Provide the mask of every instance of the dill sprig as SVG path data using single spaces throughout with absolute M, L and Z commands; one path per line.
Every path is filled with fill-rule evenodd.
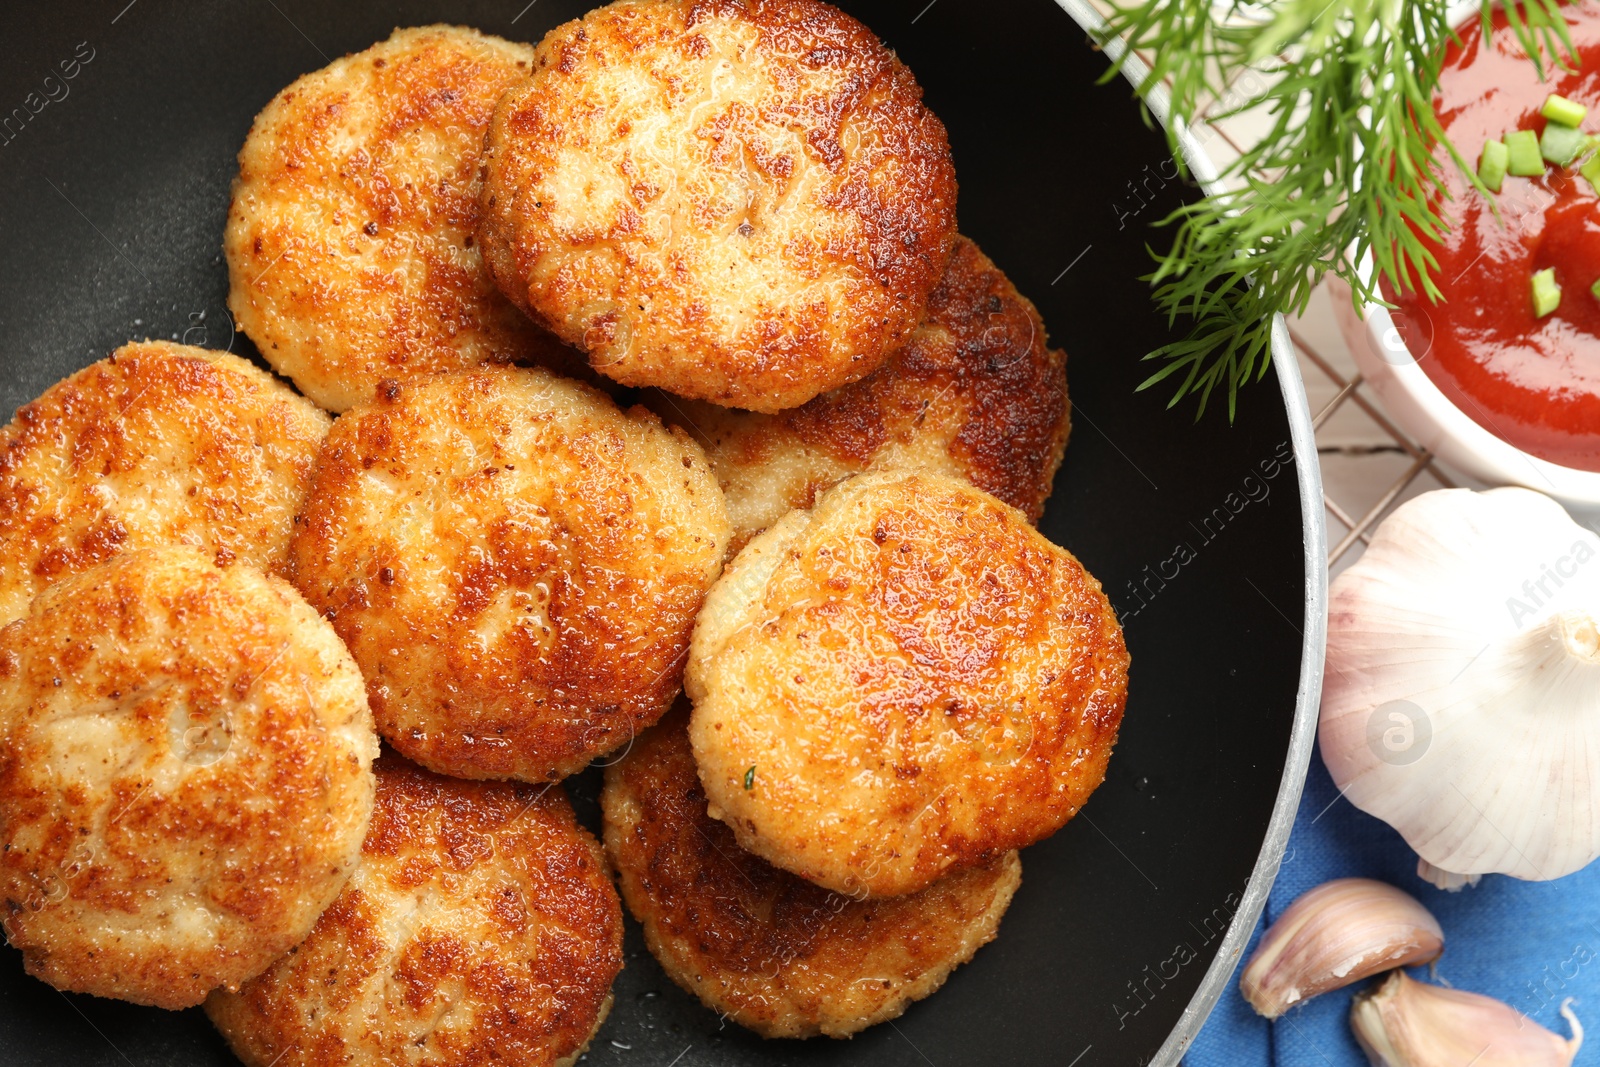
M 1168 251 L 1155 253 L 1154 298 L 1171 323 L 1192 319 L 1188 335 L 1145 356 L 1164 364 L 1139 387 L 1176 383 L 1169 406 L 1195 395 L 1200 417 L 1216 389 L 1226 386 L 1230 421 L 1236 413 L 1239 387 L 1264 376 L 1270 365 L 1271 313 L 1303 313 L 1315 287 L 1330 271 L 1350 285 L 1357 303 L 1383 300 L 1376 276 L 1364 280 L 1359 267 L 1369 254 L 1392 286 L 1440 298 L 1431 274 L 1438 265 L 1423 240 L 1440 238 L 1448 224 L 1438 208 L 1447 195 L 1435 150 L 1439 145 L 1481 191 L 1472 168 L 1446 136 L 1432 105 L 1446 46 L 1456 36 L 1447 16 L 1448 0 L 1134 0 L 1113 0 L 1106 38 L 1122 37 L 1152 63 L 1139 95 L 1164 82 L 1169 90 L 1172 117 L 1192 125 L 1203 106 L 1211 103 L 1210 122 L 1262 107 L 1268 129 L 1220 174 L 1223 191 L 1175 211 L 1160 224 L 1176 227 Z M 1542 75 L 1546 56 L 1565 66 L 1573 52 L 1560 0 L 1526 0 L 1506 6 L 1509 25 Z M 1238 78 L 1252 69 L 1265 89 L 1252 97 L 1229 91 Z M 1169 144 L 1181 166 L 1176 123 L 1168 121 Z M 1482 16 L 1488 37 L 1491 4 L 1484 3 Z

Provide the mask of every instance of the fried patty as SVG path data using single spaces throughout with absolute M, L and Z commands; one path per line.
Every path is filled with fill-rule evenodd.
M 362 668 L 379 730 L 401 753 L 439 772 L 471 778 L 555 779 L 574 772 L 660 717 L 679 690 L 694 618 L 724 556 L 729 531 L 722 497 L 699 445 L 640 407 L 625 413 L 599 391 L 539 370 L 487 368 L 381 386 L 376 400 L 341 415 L 328 436 L 290 552 L 289 573 L 311 602 L 331 620 Z
M 902 1013 L 909 1004 L 936 991 L 951 972 L 991 939 L 1020 881 L 1021 864 L 1014 850 L 987 864 L 958 872 L 915 894 L 889 899 L 852 899 L 811 884 L 742 850 L 727 826 L 710 817 L 688 740 L 686 708 L 679 708 L 641 737 L 623 759 L 607 768 L 603 802 L 606 847 L 630 911 L 643 926 L 647 945 L 672 979 L 711 1008 L 766 1037 L 847 1036 Z
M 237 992 L 216 991 L 205 1004 L 207 1013 L 246 1067 L 392 1067 L 403 1064 L 454 1067 L 499 1063 L 528 1067 L 564 1067 L 575 1062 L 610 1010 L 612 982 L 623 967 L 621 908 L 597 841 L 579 825 L 561 787 L 444 779 L 388 753 L 376 763 L 377 803 L 359 862 L 347 885 L 303 943 Z
M 251 978 L 305 937 L 355 865 L 372 807 L 376 741 L 360 675 L 335 633 L 285 581 L 199 548 L 175 547 L 130 552 L 49 588 L 34 601 L 28 615 L 0 630 L 0 885 L 6 937 L 22 952 L 28 972 L 57 987 L 173 1009 L 199 1004 L 211 989 Z
M 273 376 L 232 355 L 163 342 L 133 343 L 60 382 L 23 407 L 0 433 L 0 625 L 22 616 L 38 591 L 128 549 L 180 543 L 202 545 L 266 569 L 279 569 L 285 557 L 295 514 L 304 497 L 317 450 L 330 422 L 325 414 Z
M 690 734 L 712 816 L 729 824 L 742 847 L 787 870 L 838 892 L 889 896 L 914 892 L 955 871 L 986 862 L 1051 834 L 1071 818 L 1102 780 L 1125 703 L 1128 656 L 1115 614 L 1097 582 L 1070 553 L 1043 538 L 1017 510 L 962 482 L 927 472 L 876 472 L 853 476 L 824 494 L 810 512 L 793 512 L 747 545 L 709 594 L 696 627 L 686 682 L 694 704 Z
M 795 406 L 874 371 L 919 323 L 955 237 L 956 184 L 945 129 L 925 105 L 911 72 L 862 24 L 819 0 L 663 0 L 613 3 L 552 31 L 538 47 L 533 77 L 505 94 L 489 129 L 480 234 L 488 268 L 506 294 L 570 343 L 585 348 L 595 369 L 625 385 L 660 387 L 679 395 L 768 412 Z
M 487 361 L 525 361 L 560 367 L 582 366 L 582 359 L 532 323 L 501 295 L 483 269 L 474 234 L 478 219 L 479 157 L 491 114 L 500 94 L 529 76 L 534 49 L 456 26 L 398 29 L 389 39 L 300 78 L 278 94 L 258 116 L 242 148 L 224 242 L 230 277 L 229 305 L 239 326 L 271 364 L 320 405 L 337 412 L 368 398 L 381 379 L 464 368 Z
M 771 415 L 735 410 L 655 393 L 647 402 L 667 420 L 684 426 L 700 439 L 727 498 L 736 549 L 792 509 L 811 507 L 819 493 L 848 475 L 871 469 L 920 467 L 962 477 L 1039 521 L 1071 429 L 1064 352 L 1048 347 L 1044 326 L 1036 310 L 970 239 L 958 238 L 945 274 L 931 297 L 926 317 L 903 348 L 869 377 L 825 394 L 796 409 Z

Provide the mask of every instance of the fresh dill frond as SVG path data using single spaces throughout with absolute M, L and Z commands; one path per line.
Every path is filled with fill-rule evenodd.
M 1191 126 L 1209 103 L 1211 122 L 1261 108 L 1267 131 L 1222 170 L 1219 185 L 1226 190 L 1181 208 L 1160 223 L 1176 228 L 1168 251 L 1155 253 L 1154 298 L 1171 325 L 1189 319 L 1188 335 L 1145 356 L 1163 364 L 1139 386 L 1174 385 L 1169 407 L 1193 395 L 1199 418 L 1218 389 L 1225 389 L 1230 420 L 1236 415 L 1239 387 L 1264 376 L 1270 365 L 1272 312 L 1303 313 L 1316 286 L 1330 271 L 1350 285 L 1357 303 L 1382 300 L 1377 277 L 1437 300 L 1436 263 L 1423 241 L 1440 238 L 1448 225 L 1438 206 L 1446 195 L 1435 150 L 1439 145 L 1481 192 L 1476 173 L 1446 136 L 1432 106 L 1447 43 L 1455 39 L 1447 0 L 1222 0 L 1113 0 L 1105 40 L 1120 37 L 1132 47 L 1106 76 L 1115 76 L 1134 49 L 1151 61 L 1139 95 L 1165 84 L 1173 118 Z M 1565 65 L 1573 52 L 1560 0 L 1525 0 L 1507 7 L 1508 23 L 1541 73 L 1547 58 Z M 1265 86 L 1253 96 L 1230 89 L 1248 70 Z M 1168 120 L 1169 147 L 1182 166 L 1177 122 Z M 1379 275 L 1363 280 L 1359 266 L 1371 253 Z M 1482 17 L 1489 35 L 1491 4 L 1484 3 Z

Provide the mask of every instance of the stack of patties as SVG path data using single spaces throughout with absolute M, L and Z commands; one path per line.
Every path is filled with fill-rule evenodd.
M 818 3 L 776 3 L 720 8 L 653 2 L 611 5 L 545 38 L 534 79 L 507 94 L 490 126 L 480 239 L 488 267 L 510 299 L 587 355 L 594 370 L 628 386 L 651 387 L 647 405 L 700 440 L 726 497 L 737 557 L 701 609 L 687 668 L 693 707 L 654 728 L 607 771 L 605 838 L 628 904 L 668 973 L 712 1007 L 769 1036 L 846 1035 L 901 1012 L 992 937 L 1020 876 L 1016 849 L 1056 830 L 1101 780 L 1123 706 L 1127 658 L 1110 604 L 1074 559 L 1033 533 L 1068 434 L 1064 357 L 1048 348 L 1037 313 L 954 225 L 955 182 L 944 133 L 908 72 L 864 26 Z M 837 566 L 825 579 L 802 571 L 801 540 Z M 883 511 L 869 523 L 858 514 L 868 500 Z M 879 527 L 900 518 L 892 545 Z M 967 485 L 994 491 L 1025 514 Z
M 372 806 L 374 735 L 361 675 L 332 629 L 279 574 L 328 417 L 269 375 L 234 356 L 160 343 L 132 344 L 50 388 L 0 434 L 0 654 L 0 879 L 6 935 L 32 973 L 56 986 L 175 1009 L 200 1003 L 212 988 L 250 979 L 303 939 L 354 868 Z
M 667 973 L 714 1009 L 768 1036 L 846 1035 L 903 1012 L 993 937 L 1021 877 L 1017 850 L 1064 825 L 1102 778 L 1123 708 L 1128 657 L 1107 599 L 1077 561 L 1034 531 L 1067 441 L 1065 355 L 1050 348 L 1037 311 L 955 226 L 956 181 L 944 130 L 909 72 L 866 27 L 819 0 L 643 1 L 604 6 L 528 47 L 452 26 L 408 29 L 291 84 L 260 113 L 243 148 L 225 239 L 234 316 L 267 361 L 336 419 L 242 360 L 166 346 L 131 346 L 19 412 L 2 462 L 0 606 L 29 618 L 0 633 L 0 710 L 11 724 L 0 759 L 0 865 L 13 900 L 5 931 L 52 984 L 173 1007 L 199 1002 L 252 1067 L 382 1063 L 567 1065 L 580 1055 L 607 1012 L 621 957 L 621 908 L 605 860 Z M 607 754 L 604 855 L 567 806 L 560 781 Z M 153 884 L 172 885 L 83 944 L 60 933 Z M 97 411 L 153 413 L 119 424 Z
M 575 821 L 562 789 L 443 778 L 379 750 L 369 699 L 382 711 L 390 741 L 409 735 L 400 715 L 447 716 L 454 704 L 403 692 L 385 700 L 392 673 L 363 661 L 384 621 L 353 631 L 361 579 L 398 573 L 398 609 L 383 617 L 439 691 L 455 692 L 464 655 L 483 673 L 474 639 L 546 669 L 572 670 L 576 688 L 598 703 L 595 664 L 549 668 L 550 630 L 535 627 L 530 589 L 562 598 L 548 620 L 588 610 L 579 582 L 613 562 L 635 560 L 671 524 L 696 477 L 714 529 L 723 520 L 720 496 L 692 443 L 649 420 L 625 418 L 602 393 L 541 369 L 514 369 L 507 362 L 582 367 L 581 357 L 532 323 L 492 286 L 474 252 L 476 170 L 489 115 L 504 89 L 527 76 L 533 49 L 446 27 L 402 32 L 287 88 L 265 109 L 243 151 L 226 246 L 243 329 L 275 366 L 321 406 L 351 414 L 335 420 L 285 383 L 236 356 L 159 343 L 132 344 L 50 389 L 0 434 L 0 887 L 7 935 L 32 973 L 55 986 L 174 1009 L 204 1003 L 238 1054 L 251 1065 L 503 1060 L 536 1066 L 574 1062 L 608 1011 L 621 962 L 622 911 L 598 842 Z M 633 639 L 596 626 L 587 637 L 619 661 L 631 652 L 642 677 L 679 655 L 705 585 L 722 559 L 716 534 L 688 534 L 682 585 L 643 578 Z M 610 718 L 560 704 L 569 745 L 542 749 L 548 768 L 604 747 L 630 714 L 658 715 L 677 690 L 661 681 L 614 681 Z M 498 588 L 483 568 L 498 569 L 518 588 L 485 606 L 478 628 L 447 629 L 473 595 Z M 425 744 L 403 747 L 476 778 L 521 770 L 471 751 L 455 764 Z M 562 523 L 592 530 L 604 557 L 560 543 Z M 406 422 L 408 401 L 440 405 L 429 435 Z M 458 525 L 460 558 L 427 544 L 430 531 Z M 519 490 L 458 496 L 458 489 L 504 474 Z M 458 436 L 507 453 L 502 467 L 468 452 Z M 644 463 L 660 499 L 631 487 L 632 470 Z M 381 479 L 411 480 L 400 493 L 361 493 Z M 528 537 L 529 523 L 555 524 L 546 540 Z M 353 569 L 319 581 L 315 563 Z M 424 547 L 401 559 L 395 545 L 413 539 Z M 461 513 L 422 518 L 439 501 Z
M 880 471 L 849 477 L 749 542 L 712 589 L 697 623 L 686 680 L 692 711 L 656 727 L 649 739 L 606 773 L 606 841 L 627 901 L 668 972 L 712 1007 L 768 1035 L 851 1034 L 927 995 L 992 936 L 1021 876 L 1016 850 L 1050 835 L 1070 819 L 1102 780 L 1125 703 L 1128 657 L 1115 617 L 1098 584 L 1070 554 L 1039 536 L 1019 511 L 962 481 L 928 471 Z

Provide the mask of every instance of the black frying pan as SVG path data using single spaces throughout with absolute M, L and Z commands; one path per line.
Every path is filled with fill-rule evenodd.
M 1144 126 L 1126 81 L 1096 85 L 1107 64 L 1072 17 L 1048 0 L 875 0 L 844 4 L 902 54 L 948 127 L 960 178 L 960 224 L 1038 305 L 1056 343 L 1067 349 L 1075 428 L 1043 528 L 1099 576 L 1124 618 L 1134 663 L 1126 719 L 1108 779 L 1081 815 L 1052 839 L 1024 852 L 1024 884 L 996 940 L 928 1001 L 850 1041 L 766 1042 L 723 1022 L 665 979 L 632 927 L 614 1012 L 588 1053 L 589 1064 L 857 1064 L 953 1067 L 964 1064 L 1130 1065 L 1174 1060 L 1228 976 L 1216 959 L 1232 923 L 1246 932 L 1261 904 L 1306 762 L 1321 630 L 1320 500 L 1304 402 L 1291 361 L 1243 398 L 1237 423 L 1165 409 L 1161 392 L 1134 393 L 1148 369 L 1137 357 L 1169 336 L 1143 285 L 1151 223 L 1198 190 L 1176 178 L 1160 133 Z M 293 78 L 384 37 L 397 25 L 449 21 L 528 41 L 586 10 L 589 0 L 412 0 L 376 6 L 303 0 L 94 0 L 79 4 L 6 4 L 0 23 L 0 413 L 6 414 L 70 372 L 148 334 L 255 355 L 230 326 L 220 245 L 235 157 L 255 113 Z M 0 1065 L 174 1066 L 233 1062 L 199 1010 L 174 1014 L 58 992 L 25 976 L 17 953 L 0 948 Z M 593 772 L 573 784 L 581 816 L 597 823 Z M 1309 692 L 1291 745 L 1304 660 Z

